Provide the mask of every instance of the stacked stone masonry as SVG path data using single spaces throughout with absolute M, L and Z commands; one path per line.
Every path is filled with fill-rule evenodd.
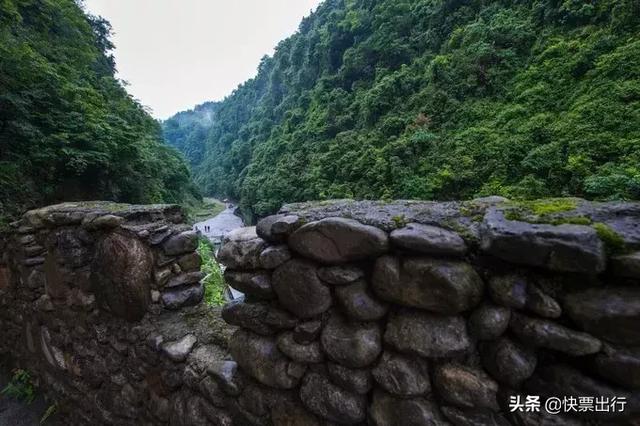
M 581 200 L 549 200 L 532 205 L 550 204 L 544 215 L 528 205 L 493 197 L 456 203 L 335 201 L 287 205 L 279 213 L 226 236 L 220 256 L 228 283 L 245 294 L 244 299 L 231 302 L 222 311 L 223 319 L 239 328 L 231 338 L 229 349 L 246 386 L 239 392 L 239 404 L 249 425 L 360 425 L 391 426 L 446 425 L 523 425 L 640 424 L 640 203 L 592 203 Z M 623 412 L 573 412 L 565 413 L 510 411 L 510 399 L 529 395 L 548 397 L 612 397 L 627 398 Z M 553 204 L 572 205 L 554 211 Z
M 549 200 L 530 205 L 493 197 L 461 203 L 333 201 L 287 205 L 277 214 L 226 235 L 218 257 L 226 266 L 225 281 L 246 296 L 228 304 L 220 311 L 201 303 L 203 292 L 196 236 L 184 223 L 183 213 L 175 206 L 131 206 L 102 203 L 65 204 L 28 212 L 0 242 L 0 325 L 3 331 L 0 350 L 18 365 L 32 371 L 43 389 L 60 403 L 71 424 L 146 425 L 276 425 L 280 426 L 353 425 L 397 426 L 432 425 L 638 425 L 640 421 L 640 203 L 596 203 L 579 200 Z M 511 397 L 625 397 L 624 411 L 552 413 L 509 410 Z

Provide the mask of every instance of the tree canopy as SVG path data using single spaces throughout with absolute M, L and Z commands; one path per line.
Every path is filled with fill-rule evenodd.
M 574 195 L 594 199 L 640 199 L 640 3 L 635 0 L 327 0 L 301 23 L 297 33 L 279 43 L 273 56 L 262 58 L 256 77 L 244 83 L 223 101 L 209 105 L 209 122 L 192 123 L 199 110 L 179 114 L 163 123 L 167 139 L 187 155 L 197 182 L 206 193 L 237 198 L 245 209 L 259 216 L 272 212 L 284 202 L 330 198 L 387 198 L 462 199 L 490 194 L 519 198 Z
M 128 94 L 120 81 L 115 78 L 115 62 L 110 52 L 114 47 L 109 39 L 111 27 L 104 19 L 87 15 L 80 4 L 71 0 L 0 0 L 0 218 L 9 218 L 30 207 L 63 200 L 96 199 L 143 203 L 158 202 L 181 202 L 199 196 L 192 183 L 187 165 L 178 152 L 164 143 L 159 123 L 135 100 Z

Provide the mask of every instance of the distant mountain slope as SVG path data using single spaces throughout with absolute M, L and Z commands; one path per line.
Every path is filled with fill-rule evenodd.
M 113 46 L 109 40 L 110 27 L 107 21 L 86 15 L 74 0 L 41 1 L 25 0 L 2 0 L 0 4 L 0 225 L 26 208 L 62 200 L 97 199 L 142 203 L 155 202 L 181 202 L 195 195 L 187 166 L 177 151 L 163 143 L 160 126 L 141 105 L 129 96 L 119 81 L 114 78 L 115 64 L 110 52 Z
M 597 199 L 640 198 L 640 3 L 636 0 L 531 0 L 509 1 L 453 0 L 327 0 L 309 17 L 303 20 L 297 33 L 279 44 L 273 57 L 263 58 L 256 77 L 246 82 L 216 106 L 212 126 L 181 138 L 185 145 L 175 144 L 190 157 L 197 182 L 210 194 L 239 198 L 244 208 L 260 216 L 275 210 L 283 202 L 335 197 L 453 199 L 492 194 L 526 198 L 547 196 L 574 195 Z

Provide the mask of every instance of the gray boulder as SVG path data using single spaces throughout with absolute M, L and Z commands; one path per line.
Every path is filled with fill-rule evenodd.
M 569 329 L 555 322 L 546 320 L 528 317 L 523 315 L 514 313 L 511 318 L 510 327 L 513 332 L 523 341 L 531 345 L 559 351 L 574 356 L 579 356 L 591 354 L 599 352 L 602 345 L 600 340 L 585 333 Z
M 499 410 L 497 399 L 498 384 L 483 371 L 463 365 L 455 363 L 447 363 L 438 366 L 435 370 L 434 379 L 434 385 L 438 391 L 438 393 L 447 403 L 464 408 L 470 408 L 489 409 L 495 411 Z
M 640 279 L 640 251 L 633 252 L 633 253 L 615 256 L 611 260 L 611 269 L 614 275 L 622 277 L 626 277 L 636 279 Z
M 337 287 L 336 286 L 335 293 L 338 304 L 348 316 L 356 320 L 365 321 L 371 321 L 380 319 L 388 312 L 388 305 L 376 299 L 368 289 L 367 283 L 362 279 L 351 284 Z
M 277 214 L 269 216 L 258 221 L 256 228 L 257 235 L 268 241 L 277 243 L 285 241 L 287 237 L 303 224 L 298 216 L 294 215 Z
M 640 345 L 640 287 L 607 287 L 605 288 L 593 288 L 580 292 L 569 294 L 564 301 L 564 308 L 567 315 L 582 328 L 588 332 L 609 342 L 630 345 Z
M 424 258 L 415 258 L 401 259 L 390 256 L 383 256 L 376 261 L 373 276 L 373 288 L 375 292 L 381 299 L 406 306 L 419 308 L 445 314 L 454 314 L 470 309 L 479 303 L 482 297 L 484 284 L 482 280 L 474 269 L 467 263 L 463 262 Z
M 168 290 L 161 293 L 161 298 L 166 308 L 169 309 L 174 310 L 189 306 L 194 306 L 202 301 L 204 294 L 204 287 L 199 283 L 192 285 L 179 287 Z
M 256 227 L 246 227 L 234 230 L 225 235 L 222 240 L 222 246 L 218 253 L 218 260 L 227 267 L 233 269 L 256 269 L 260 268 L 260 255 L 267 245 L 266 241 L 256 235 Z
M 271 335 L 283 329 L 289 329 L 295 327 L 297 319 L 287 312 L 273 306 L 266 302 L 245 303 L 244 298 L 240 298 L 226 304 L 221 313 L 222 318 L 228 323 L 234 325 L 249 329 L 257 334 L 266 335 Z
M 388 351 L 385 351 L 377 364 L 372 371 L 373 376 L 377 383 L 386 391 L 393 394 L 403 396 L 417 396 L 427 393 L 431 388 L 427 360 L 419 357 L 402 355 Z
M 140 240 L 116 233 L 112 233 L 98 243 L 95 257 L 91 267 L 91 281 L 98 303 L 108 308 L 113 314 L 130 321 L 138 321 L 144 316 L 151 301 L 151 294 L 153 259 L 150 250 Z M 59 266 L 54 262 L 47 262 L 45 269 L 48 288 L 55 288 L 55 282 L 61 277 L 58 272 Z
M 480 306 L 473 311 L 470 316 L 468 322 L 469 332 L 478 339 L 483 340 L 492 340 L 501 336 L 508 328 L 511 315 L 511 310 L 507 308 L 487 303 Z
M 291 374 L 290 366 L 291 362 L 278 350 L 275 338 L 261 336 L 239 328 L 232 336 L 229 345 L 229 349 L 233 358 L 243 370 L 243 371 L 261 383 L 268 386 L 281 389 L 290 389 L 298 385 L 299 377 Z
M 353 369 L 334 363 L 326 363 L 328 376 L 333 383 L 349 391 L 361 394 L 366 394 L 373 386 L 373 377 L 371 371 L 367 369 Z
M 463 354 L 469 349 L 471 344 L 464 319 L 458 316 L 444 316 L 416 310 L 402 310 L 390 316 L 384 338 L 385 342 L 401 352 L 413 353 L 422 356 L 436 358 L 451 357 Z
M 293 332 L 284 332 L 278 336 L 277 343 L 278 349 L 287 356 L 296 362 L 306 364 L 323 362 L 324 358 L 323 354 L 320 348 L 320 344 L 318 341 L 307 344 L 300 344 L 295 341 L 294 338 Z
M 463 239 L 456 233 L 439 227 L 414 223 L 409 223 L 405 227 L 395 230 L 390 233 L 390 240 L 392 245 L 400 249 L 418 253 L 446 256 L 461 256 L 466 253 L 467 247 Z
M 516 309 L 523 309 L 527 301 L 527 290 L 528 284 L 526 278 L 520 275 L 514 274 L 507 274 L 490 277 L 488 285 L 489 293 L 494 302 L 503 306 Z
M 165 253 L 170 256 L 175 256 L 195 251 L 198 246 L 198 237 L 196 231 L 186 231 L 179 234 L 172 236 L 167 240 L 166 240 L 162 246 Z
M 265 269 L 274 269 L 276 268 L 291 258 L 291 253 L 286 245 L 280 245 L 276 246 L 270 246 L 265 249 L 260 253 L 259 260 L 260 266 Z
M 512 387 L 518 387 L 521 383 L 532 375 L 537 365 L 537 358 L 535 353 L 521 345 L 505 337 L 496 341 L 484 342 L 480 345 L 480 353 L 483 367 L 497 380 L 501 383 L 506 384 Z
M 446 423 L 442 416 L 436 403 L 425 398 L 412 398 L 410 399 L 395 397 L 381 390 L 376 389 L 373 393 L 373 397 L 369 412 L 369 424 L 373 426 L 444 426 Z
M 444 416 L 450 421 L 452 425 L 459 426 L 509 426 L 512 424 L 501 415 L 488 410 L 474 409 L 461 409 L 456 407 L 444 406 L 441 409 Z
M 293 259 L 288 261 L 276 269 L 273 274 L 273 288 L 281 304 L 288 310 L 300 318 L 311 318 L 325 311 L 330 307 L 332 302 L 331 293 L 328 287 L 321 282 L 317 276 L 317 268 L 312 262 L 300 259 Z
M 321 280 L 327 283 L 337 285 L 342 285 L 351 283 L 364 277 L 365 275 L 364 271 L 359 267 L 352 265 L 338 265 L 334 266 L 326 266 L 318 269 L 318 275 Z
M 367 401 L 365 396 L 350 392 L 335 385 L 326 377 L 315 373 L 309 373 L 303 380 L 300 390 L 300 397 L 304 405 L 313 413 L 325 419 L 342 424 L 357 424 L 365 420 L 366 415 Z
M 267 271 L 253 271 L 249 272 L 226 269 L 224 273 L 225 282 L 230 286 L 239 291 L 245 294 L 253 296 L 260 299 L 271 299 L 275 297 L 271 281 L 271 274 Z
M 490 208 L 485 215 L 481 230 L 481 249 L 490 254 L 513 263 L 529 265 L 555 271 L 595 274 L 605 271 L 606 263 L 605 248 L 595 229 L 589 226 L 566 224 L 557 225 L 543 224 L 535 224 L 505 219 L 503 211 L 497 208 Z
M 326 264 L 338 264 L 377 256 L 386 252 L 388 248 L 388 237 L 386 233 L 378 228 L 363 224 L 352 219 L 336 218 L 329 218 L 309 223 L 299 228 L 289 237 L 288 244 L 296 252 L 304 256 Z
M 640 389 L 640 347 L 633 348 L 613 347 L 605 344 L 602 352 L 596 355 L 594 362 L 594 370 L 604 379 L 630 389 Z
M 335 312 L 333 312 L 328 322 L 323 329 L 321 335 L 322 348 L 329 358 L 336 362 L 348 367 L 355 368 L 366 367 L 374 362 L 382 350 L 381 331 L 379 325 L 373 322 L 365 323 L 355 323 L 347 321 L 343 316 Z

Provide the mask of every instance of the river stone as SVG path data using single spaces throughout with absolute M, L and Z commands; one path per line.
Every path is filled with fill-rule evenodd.
M 180 275 L 174 276 L 166 282 L 164 288 L 170 288 L 177 287 L 190 284 L 194 284 L 200 282 L 204 278 L 205 274 L 200 271 L 193 271 L 195 272 L 181 273 Z
M 540 395 L 542 400 L 546 397 L 568 397 L 593 396 L 610 400 L 615 397 L 627 399 L 624 411 L 604 411 L 578 412 L 573 414 L 590 420 L 595 419 L 602 419 L 617 420 L 621 422 L 611 424 L 628 424 L 621 421 L 625 419 L 632 420 L 637 420 L 640 415 L 640 395 L 636 392 L 632 393 L 587 376 L 573 367 L 565 364 L 555 364 L 537 369 L 535 374 L 528 380 L 526 389 L 529 394 Z
M 204 289 L 201 283 L 188 286 L 179 287 L 162 292 L 161 298 L 166 308 L 173 310 L 188 306 L 192 306 L 196 305 L 202 301 L 204 294 Z
M 125 220 L 124 218 L 116 215 L 107 214 L 101 216 L 88 218 L 89 216 L 85 217 L 82 222 L 82 227 L 88 230 L 105 229 L 115 228 L 121 225 Z
M 621 347 L 615 348 L 609 345 L 605 345 L 602 352 L 596 355 L 594 362 L 594 369 L 602 378 L 627 388 L 636 389 L 640 389 L 640 348 L 625 348 Z
M 227 267 L 233 269 L 256 269 L 260 268 L 260 255 L 267 245 L 266 241 L 256 235 L 256 227 L 242 227 L 234 230 L 226 234 L 222 240 L 222 245 L 218 253 L 218 260 Z
M 467 249 L 465 242 L 457 233 L 439 227 L 415 223 L 409 223 L 405 227 L 392 231 L 390 235 L 390 240 L 393 245 L 398 248 L 419 253 L 446 256 L 460 256 L 464 255 Z
M 284 242 L 289 235 L 302 225 L 302 222 L 298 216 L 292 215 L 277 214 L 269 216 L 258 221 L 256 228 L 257 235 L 268 241 L 277 243 Z
M 243 370 L 243 371 L 263 384 L 272 387 L 282 389 L 290 389 L 298 385 L 299 377 L 290 374 L 290 362 L 278 349 L 274 338 L 257 335 L 246 330 L 239 329 L 232 336 L 229 343 L 229 349 L 233 358 Z
M 414 353 L 421 356 L 437 358 L 457 356 L 466 352 L 470 347 L 471 343 L 467 333 L 466 325 L 464 319 L 458 316 L 444 316 L 416 310 L 409 310 L 405 309 L 391 315 L 384 337 L 385 342 L 402 352 Z
M 419 357 L 411 357 L 398 354 L 389 351 L 385 351 L 380 359 L 378 363 L 372 371 L 373 376 L 377 383 L 386 391 L 393 394 L 403 396 L 416 396 L 427 393 L 431 388 L 430 383 L 427 360 Z
M 365 396 L 350 392 L 339 387 L 330 382 L 328 378 L 322 375 L 314 373 L 309 373 L 303 380 L 300 390 L 300 397 L 304 405 L 313 413 L 325 419 L 343 424 L 357 424 L 365 420 L 366 415 L 367 401 Z
M 167 356 L 173 361 L 178 362 L 182 362 L 186 360 L 189 354 L 197 341 L 197 337 L 192 334 L 188 334 L 179 340 L 171 342 L 164 343 L 162 346 L 162 352 Z
M 527 295 L 526 308 L 533 313 L 546 318 L 557 318 L 561 316 L 562 312 L 561 306 L 559 304 L 554 298 L 546 294 L 535 285 L 531 284 L 527 286 Z
M 320 334 L 322 327 L 322 322 L 319 320 L 314 320 L 300 323 L 295 327 L 294 332 L 294 339 L 297 343 L 302 344 L 308 344 L 312 342 L 317 339 Z
M 373 377 L 371 371 L 367 369 L 353 369 L 345 367 L 339 364 L 329 362 L 326 364 L 328 376 L 333 383 L 349 391 L 361 394 L 366 394 L 373 386 Z
M 295 327 L 297 319 L 287 312 L 276 307 L 266 302 L 246 303 L 243 296 L 226 304 L 222 310 L 221 316 L 227 323 L 249 329 L 257 334 L 266 335 L 271 335 L 282 329 L 287 329 Z
M 511 315 L 511 310 L 504 307 L 486 303 L 475 309 L 471 314 L 468 321 L 469 332 L 479 340 L 492 340 L 498 338 L 507 330 Z
M 181 269 L 186 272 L 199 271 L 201 266 L 202 262 L 200 255 L 196 252 L 191 252 L 193 253 L 186 254 L 180 257 L 177 262 Z
M 238 365 L 235 361 L 227 360 L 216 360 L 207 367 L 207 373 L 212 377 L 225 393 L 232 396 L 236 396 L 240 394 L 243 386 L 243 381 L 240 373 L 238 369 Z
M 224 273 L 224 278 L 226 283 L 233 288 L 245 294 L 253 296 L 262 299 L 273 299 L 275 296 L 272 286 L 271 274 L 267 271 L 254 271 L 248 272 L 226 269 Z
M 388 236 L 384 231 L 351 219 L 339 218 L 327 218 L 304 225 L 294 232 L 289 238 L 288 243 L 291 249 L 302 255 L 326 264 L 338 264 L 377 256 L 386 252 L 388 248 Z
M 316 272 L 317 268 L 312 262 L 300 259 L 293 259 L 288 261 L 276 269 L 273 274 L 273 288 L 281 304 L 288 310 L 300 318 L 311 318 L 327 310 L 332 305 L 330 289 L 320 281 Z
M 326 266 L 318 269 L 318 277 L 323 281 L 335 285 L 342 285 L 351 283 L 364 277 L 365 275 L 364 271 L 360 268 L 352 265 L 338 265 L 336 266 Z
M 196 250 L 198 246 L 198 234 L 194 231 L 186 231 L 171 237 L 163 243 L 163 247 L 164 253 L 170 256 L 174 256 L 192 252 Z
M 483 366 L 491 376 L 500 382 L 513 387 L 518 387 L 521 383 L 532 375 L 536 367 L 537 361 L 537 357 L 533 352 L 521 345 L 505 337 L 496 341 L 484 342 L 480 345 L 480 353 Z
M 444 400 L 453 405 L 465 408 L 485 408 L 495 411 L 499 410 L 497 399 L 498 385 L 494 380 L 481 370 L 455 363 L 446 363 L 436 367 L 434 377 L 434 385 L 440 395 Z
M 516 309 L 523 309 L 527 301 L 527 288 L 528 286 L 526 278 L 515 274 L 507 274 L 509 275 L 494 276 L 489 279 L 488 287 L 490 295 L 494 302 L 503 306 Z
M 152 281 L 153 259 L 149 249 L 140 240 L 116 233 L 112 233 L 100 241 L 97 246 L 95 259 L 91 267 L 91 281 L 98 302 L 103 306 L 107 306 L 113 314 L 129 321 L 138 321 L 144 316 L 151 301 L 150 292 Z
M 640 250 L 632 253 L 623 255 L 614 256 L 611 260 L 611 268 L 614 275 L 629 278 L 640 279 Z
M 290 401 L 283 401 L 271 407 L 271 418 L 273 425 L 280 426 L 327 426 L 327 423 L 306 410 L 301 404 Z
M 505 219 L 504 213 L 497 208 L 490 208 L 485 215 L 481 229 L 481 250 L 509 262 L 539 267 L 554 271 L 571 272 L 590 274 L 596 274 L 604 271 L 606 266 L 606 259 L 605 248 L 595 229 L 589 226 L 568 224 L 555 225 L 530 223 Z
M 423 398 L 416 398 L 408 399 L 396 397 L 381 390 L 377 389 L 373 391 L 373 397 L 369 412 L 369 424 L 373 426 L 442 426 L 446 425 L 437 405 L 433 401 Z
M 459 426 L 510 426 L 511 424 L 501 415 L 487 410 L 467 409 L 461 409 L 456 407 L 442 406 L 441 410 L 445 417 L 450 421 L 452 425 Z
M 609 342 L 630 345 L 640 345 L 640 287 L 607 287 L 589 289 L 582 292 L 574 293 L 567 296 L 564 303 L 564 310 L 569 317 L 582 328 L 588 332 Z
M 320 348 L 320 343 L 316 341 L 309 344 L 298 344 L 294 339 L 293 332 L 284 332 L 278 336 L 277 343 L 278 349 L 287 356 L 298 363 L 310 364 L 308 363 L 321 363 L 324 359 L 323 354 Z
M 365 321 L 371 321 L 380 319 L 387 313 L 388 305 L 377 300 L 369 291 L 367 287 L 367 283 L 363 280 L 359 280 L 352 284 L 336 287 L 335 293 L 338 303 L 345 313 L 356 320 Z
M 356 323 L 347 321 L 344 317 L 334 311 L 323 329 L 321 335 L 321 341 L 324 352 L 334 361 L 348 367 L 355 368 L 366 367 L 374 362 L 382 350 L 381 333 L 379 325 L 373 322 L 365 323 Z
M 270 246 L 263 250 L 260 254 L 259 260 L 261 268 L 268 269 L 274 269 L 290 259 L 291 257 L 291 253 L 286 245 L 280 245 L 276 246 Z
M 424 258 L 413 258 L 401 259 L 390 256 L 382 256 L 376 262 L 373 275 L 373 288 L 375 292 L 381 299 L 406 306 L 419 308 L 445 314 L 455 314 L 469 309 L 478 304 L 482 298 L 483 286 L 482 280 L 473 268 L 467 263 L 463 262 Z
M 552 321 L 528 317 L 523 315 L 514 313 L 511 318 L 510 327 L 513 332 L 524 342 L 531 345 L 559 351 L 574 356 L 579 356 L 591 354 L 599 352 L 602 345 L 600 341 L 588 334 L 570 329 Z

